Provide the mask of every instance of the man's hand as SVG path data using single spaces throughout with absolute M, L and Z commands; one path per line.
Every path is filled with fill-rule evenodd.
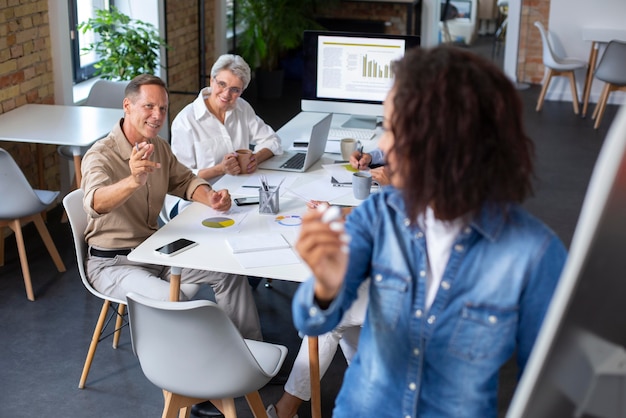
M 136 143 L 133 148 L 129 162 L 129 166 L 132 178 L 138 186 L 144 185 L 147 181 L 148 175 L 161 167 L 160 163 L 151 161 L 150 158 L 154 152 L 154 145 L 146 142 Z
M 209 193 L 209 201 L 208 206 L 216 210 L 224 212 L 230 209 L 232 202 L 231 197 L 227 189 L 223 189 L 218 191 L 212 190 Z

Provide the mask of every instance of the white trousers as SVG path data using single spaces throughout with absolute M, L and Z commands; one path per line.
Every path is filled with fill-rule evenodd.
M 337 327 L 328 333 L 318 336 L 320 378 L 324 376 L 337 350 L 339 344 L 349 365 L 357 349 L 360 330 L 364 320 L 368 302 L 369 281 L 365 281 L 359 288 L 357 298 L 346 313 Z M 286 392 L 307 402 L 311 398 L 310 381 L 310 374 L 308 344 L 308 337 L 304 337 L 290 374 L 284 388 Z

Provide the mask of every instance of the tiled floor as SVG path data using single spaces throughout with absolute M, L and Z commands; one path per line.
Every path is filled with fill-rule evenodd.
M 155 417 L 160 415 L 163 399 L 160 391 L 146 380 L 132 351 L 128 331 L 124 330 L 119 348 L 113 351 L 108 339 L 98 348 L 86 388 L 80 391 L 77 387 L 88 345 L 102 303 L 84 289 L 78 276 L 69 225 L 60 223 L 61 209 L 57 208 L 49 214 L 48 225 L 68 270 L 65 274 L 57 273 L 32 225 L 26 227 L 25 231 L 34 287 L 37 300 L 30 303 L 26 298 L 13 236 L 6 238 L 6 265 L 0 268 L 0 395 L 0 417 Z M 570 103 L 546 102 L 542 113 L 535 113 L 534 108 L 539 91 L 538 85 L 520 92 L 525 105 L 525 123 L 529 134 L 536 142 L 537 165 L 536 195 L 527 202 L 527 207 L 556 231 L 569 246 L 594 163 L 616 109 L 614 105 L 607 110 L 602 128 L 594 132 L 590 118 L 584 119 L 573 115 Z M 286 344 L 291 352 L 280 376 L 286 376 L 299 346 L 299 339 L 291 322 L 290 299 L 296 287 L 293 283 L 274 281 L 272 290 L 261 286 L 254 291 L 266 340 Z M 253 103 L 260 115 L 276 129 L 299 111 L 298 81 L 287 81 L 285 96 L 279 100 Z M 340 386 L 345 364 L 339 353 L 322 383 L 323 417 L 330 417 L 334 398 Z M 515 367 L 509 363 L 502 370 L 502 416 L 515 386 Z M 282 385 L 269 385 L 260 391 L 265 404 L 276 401 L 282 392 Z M 250 418 L 251 414 L 243 400 L 238 400 L 239 417 Z M 305 403 L 299 412 L 302 418 L 310 417 L 309 404 Z M 198 296 L 210 296 L 206 289 Z

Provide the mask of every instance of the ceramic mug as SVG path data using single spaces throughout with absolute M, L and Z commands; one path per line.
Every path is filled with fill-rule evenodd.
M 355 138 L 343 138 L 340 142 L 340 148 L 343 161 L 349 161 L 350 157 L 353 152 L 357 150 L 358 142 Z
M 237 157 L 241 171 L 241 174 L 247 174 L 248 172 L 247 168 L 251 158 L 253 154 L 251 150 L 247 149 L 238 149 L 240 150 L 236 150 Z
M 370 171 L 360 171 L 353 174 L 352 179 L 352 185 L 353 193 L 355 198 L 361 200 L 365 199 L 369 196 L 372 184 L 372 177 Z

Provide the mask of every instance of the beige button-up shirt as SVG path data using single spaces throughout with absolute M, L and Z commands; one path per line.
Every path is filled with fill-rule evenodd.
M 161 167 L 149 175 L 146 184 L 132 194 L 124 204 L 107 214 L 99 214 L 93 208 L 94 193 L 99 188 L 113 184 L 131 175 L 129 164 L 132 147 L 121 129 L 122 119 L 106 137 L 96 142 L 84 156 L 82 162 L 82 178 L 81 187 L 85 194 L 83 205 L 89 219 L 85 234 L 85 238 L 88 245 L 106 249 L 123 249 L 136 247 L 158 229 L 158 216 L 167 193 L 190 200 L 194 191 L 198 186 L 208 183 L 195 175 L 185 166 L 179 162 L 172 152 L 169 144 L 163 139 L 158 137 L 150 141 L 156 148 L 150 159 L 160 163 Z

